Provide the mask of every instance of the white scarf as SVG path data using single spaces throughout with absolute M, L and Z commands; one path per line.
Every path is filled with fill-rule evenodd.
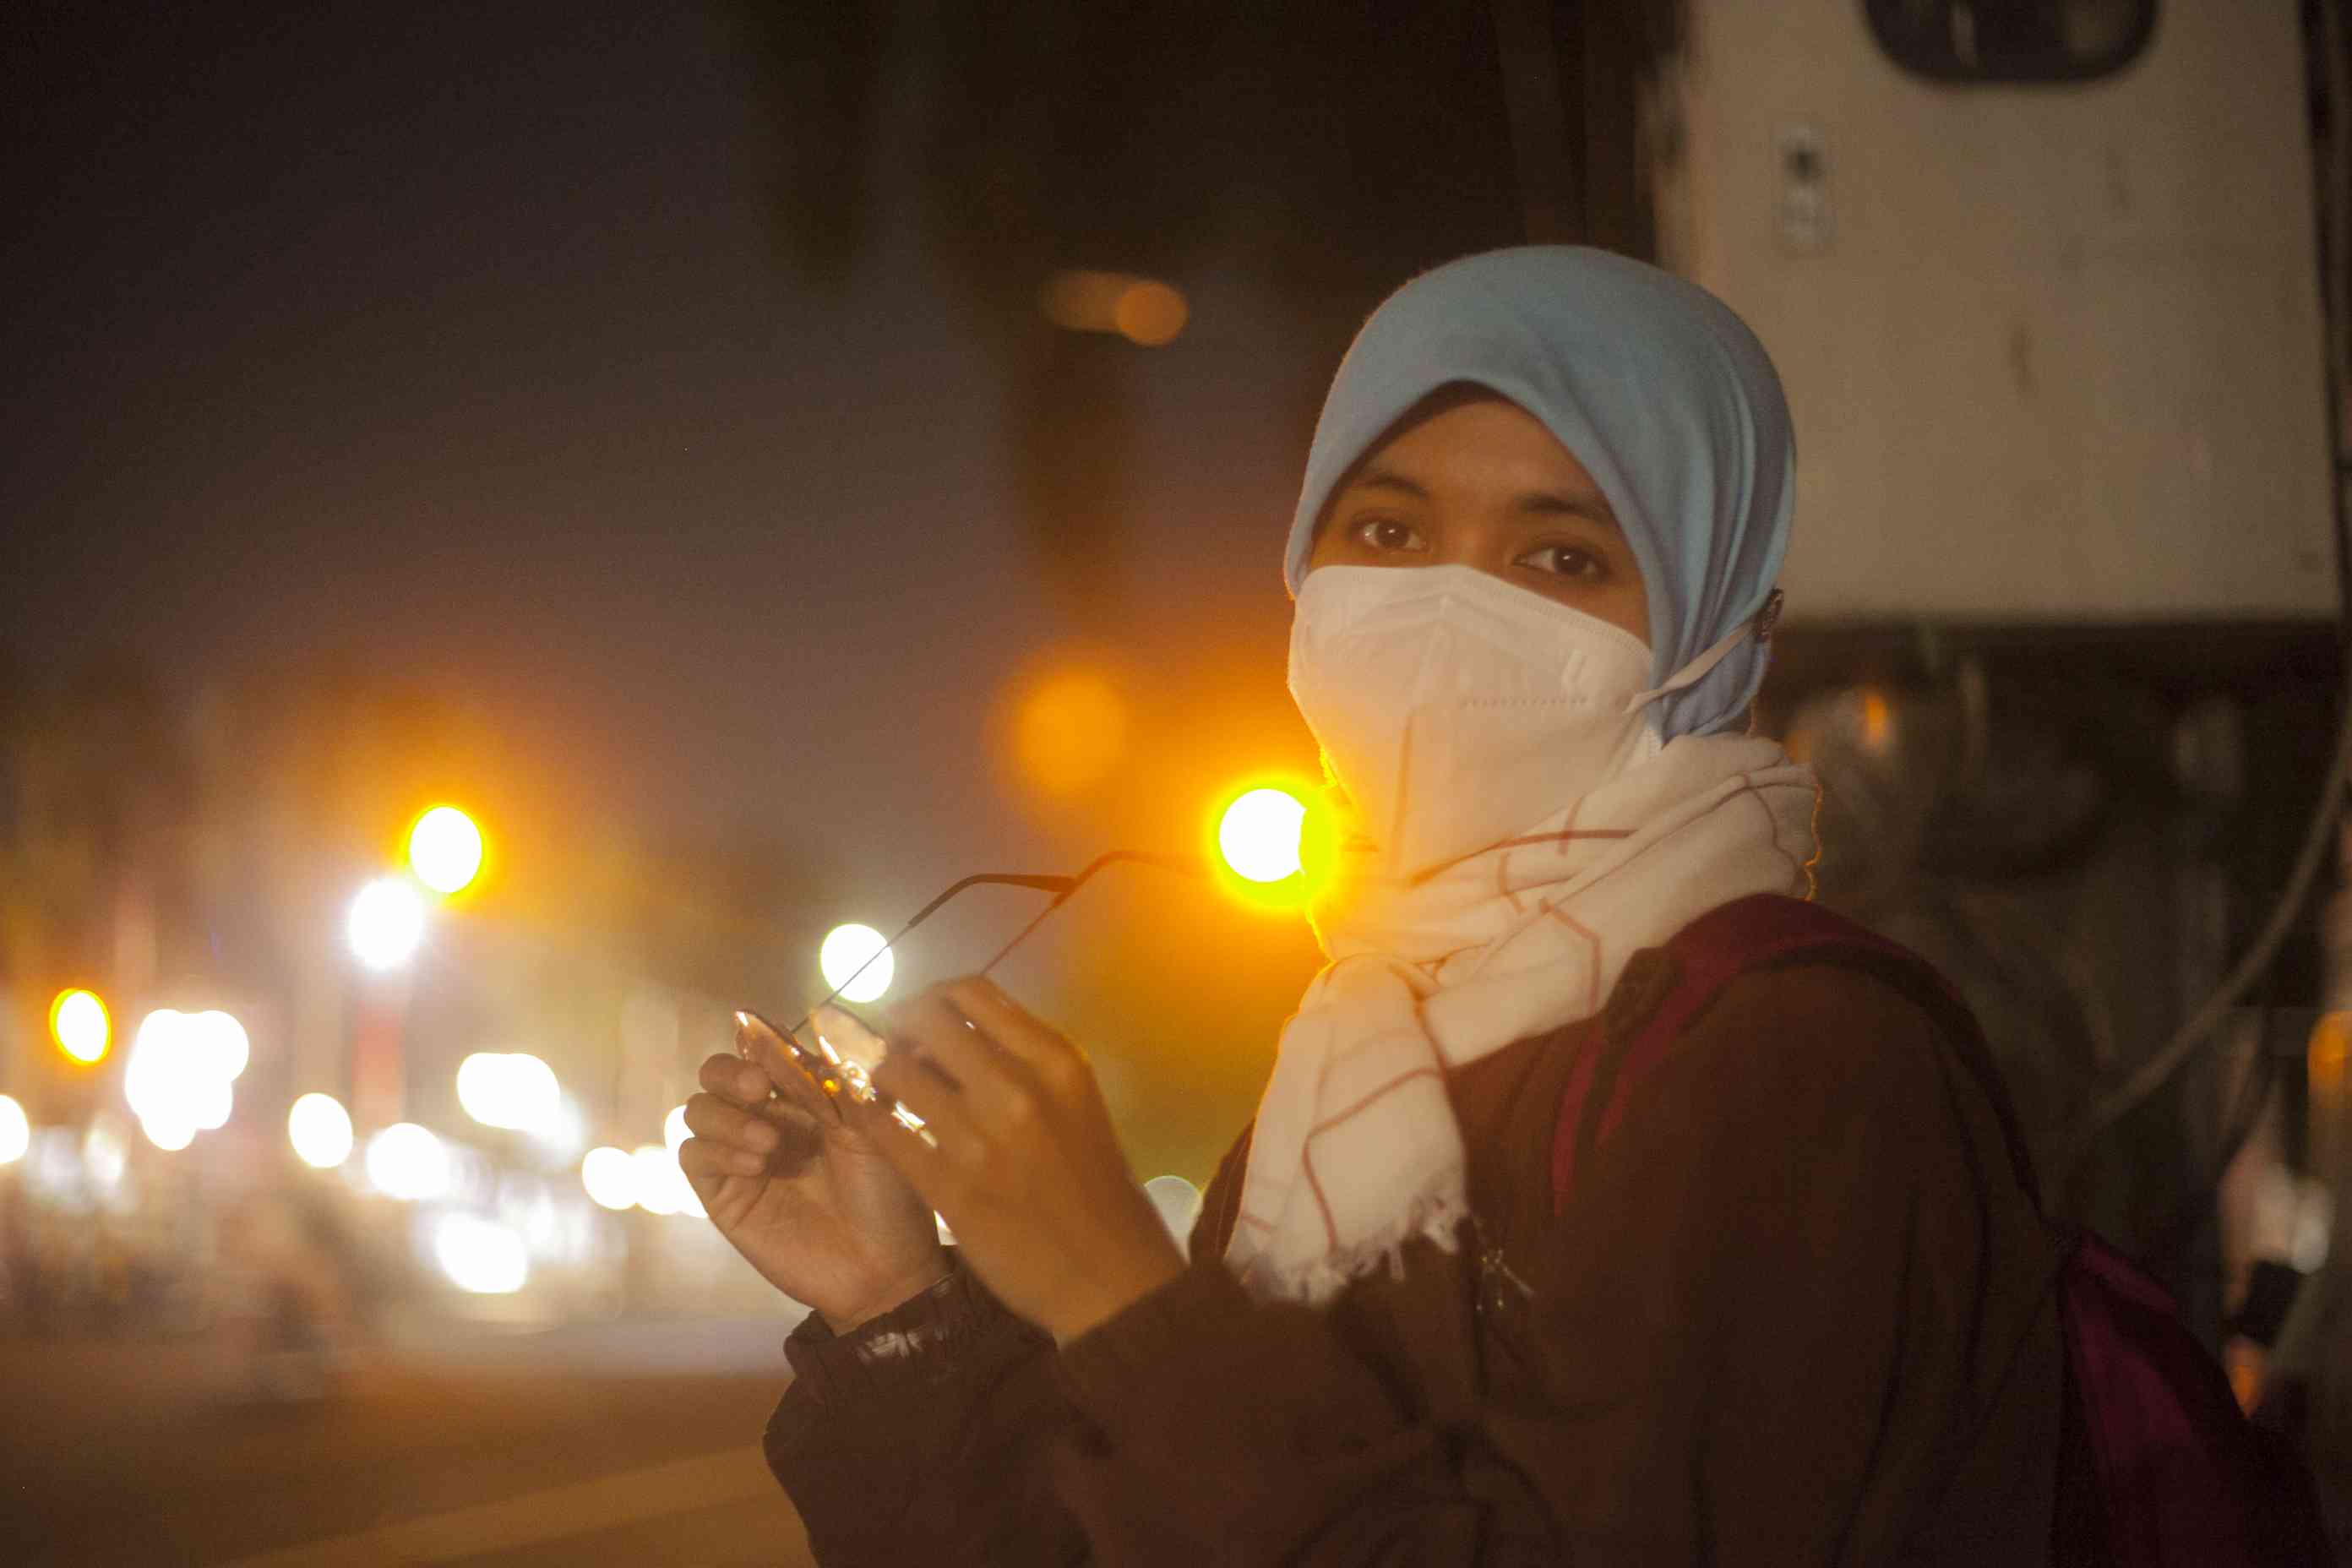
M 1445 1086 L 1448 1074 L 1507 1045 L 1598 1014 L 1632 953 L 1660 943 L 1706 910 L 1755 892 L 1811 896 L 1818 787 L 1812 774 L 1767 739 L 1685 735 L 1520 837 L 1403 884 L 1361 874 L 1371 857 L 1349 854 L 1316 916 L 1328 959 L 1286 1026 L 1258 1114 L 1227 1264 L 1256 1296 L 1322 1303 L 1421 1235 L 1450 1249 L 1467 1210 L 1465 1149 Z

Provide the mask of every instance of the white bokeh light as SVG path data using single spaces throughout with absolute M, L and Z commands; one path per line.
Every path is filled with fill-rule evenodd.
M 124 1071 L 121 1092 L 153 1143 L 170 1152 L 185 1148 L 197 1131 L 218 1130 L 228 1119 L 235 1104 L 231 1079 L 249 1055 L 243 1030 L 226 1014 L 186 1015 L 169 1008 L 150 1012 L 138 1029 Z
M 129 1149 L 122 1137 L 115 1130 L 111 1118 L 93 1121 L 85 1133 L 81 1147 L 83 1168 L 88 1178 L 100 1191 L 110 1193 L 121 1184 L 128 1165 Z
M 886 940 L 878 930 L 854 921 L 835 927 L 823 941 L 818 960 L 826 984 L 849 1002 L 863 1003 L 877 1000 L 888 990 L 895 973 L 895 955 L 886 950 Z
M 667 1148 L 655 1143 L 636 1147 L 631 1154 L 637 1205 L 653 1214 L 666 1215 L 679 1213 L 674 1183 L 679 1170 Z
M 381 971 L 395 968 L 411 958 L 422 940 L 425 920 L 424 904 L 413 887 L 403 879 L 384 878 L 367 884 L 352 901 L 347 921 L 347 935 L 354 954 L 369 968 Z
M 686 1107 L 682 1104 L 672 1109 L 665 1118 L 664 1128 L 665 1144 L 674 1158 L 681 1145 L 694 1135 L 686 1121 Z
M 396 1199 L 415 1201 L 438 1196 L 447 1189 L 451 1177 L 449 1153 L 437 1135 L 421 1125 L 404 1121 L 383 1129 L 368 1142 L 364 1161 L 367 1176 L 377 1189 Z
M 319 1091 L 302 1094 L 289 1109 L 288 1119 L 289 1139 L 299 1158 L 316 1169 L 331 1169 L 343 1164 L 354 1144 L 353 1127 L 347 1110 L 334 1097 Z
M 154 1146 L 166 1152 L 175 1152 L 186 1149 L 193 1142 L 198 1130 L 193 1122 L 166 1113 L 154 1117 L 142 1117 L 140 1121 L 142 1131 Z
M 250 1059 L 250 1038 L 240 1022 L 230 1014 L 215 1009 L 199 1013 L 186 1022 L 187 1047 L 196 1058 L 202 1071 L 225 1082 L 235 1080 L 246 1070 Z
M 614 1147 L 603 1146 L 591 1150 L 583 1159 L 581 1168 L 583 1184 L 592 1201 L 609 1211 L 623 1212 L 635 1205 L 637 1186 L 636 1164 L 628 1152 Z
M 454 1213 L 440 1216 L 434 1230 L 434 1255 L 447 1278 L 460 1289 L 476 1294 L 510 1294 L 521 1289 L 529 1277 L 528 1248 L 523 1237 L 509 1226 L 468 1214 Z
M 528 1053 L 476 1053 L 465 1058 L 457 1073 L 457 1089 L 461 1107 L 476 1121 L 488 1126 L 516 1131 L 547 1132 L 559 1127 L 562 1112 L 561 1087 L 551 1068 L 542 1059 Z
M 1189 1249 L 1189 1237 L 1201 1211 L 1202 1197 L 1198 1188 L 1187 1179 L 1175 1174 L 1164 1174 L 1151 1179 L 1143 1184 L 1146 1194 L 1179 1247 Z
M 10 1096 L 0 1094 L 0 1166 L 15 1163 L 25 1156 L 31 1145 L 31 1128 L 27 1115 L 19 1102 Z

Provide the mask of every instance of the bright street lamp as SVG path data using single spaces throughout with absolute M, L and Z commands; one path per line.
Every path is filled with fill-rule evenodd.
M 1306 816 L 1306 805 L 1288 791 L 1268 786 L 1250 789 L 1234 799 L 1223 811 L 1217 830 L 1218 849 L 1226 865 L 1237 875 L 1254 883 L 1272 884 L 1301 872 L 1300 841 Z
M 411 1201 L 437 1197 L 448 1187 L 450 1178 L 449 1154 L 439 1138 L 429 1130 L 416 1123 L 404 1122 L 386 1127 L 370 1139 L 364 1160 L 366 1173 L 375 1187 L 397 1200 Z
M 635 1206 L 637 1181 L 635 1163 L 628 1152 L 610 1146 L 601 1146 L 588 1152 L 582 1163 L 581 1172 L 583 1185 L 590 1198 L 600 1206 L 617 1213 Z
M 74 1061 L 91 1066 L 105 1058 L 110 1039 L 110 1026 L 107 1010 L 100 998 L 89 990 L 76 988 L 60 992 L 53 1001 L 49 1016 L 51 1033 L 60 1050 Z
M 877 1000 L 887 991 L 895 973 L 895 955 L 886 950 L 887 941 L 874 928 L 852 921 L 836 927 L 824 939 L 819 954 L 820 968 L 827 986 L 837 989 L 842 998 L 856 1004 Z
M 307 1164 L 320 1170 L 339 1167 L 348 1158 L 354 1142 L 352 1123 L 347 1111 L 332 1095 L 312 1091 L 299 1098 L 289 1110 L 288 1135 L 298 1156 Z
M 412 827 L 408 842 L 409 864 L 420 883 L 444 896 L 458 892 L 472 882 L 479 871 L 484 856 L 484 842 L 479 828 L 464 811 L 444 805 L 425 812 Z
M 484 1125 L 521 1131 L 548 1131 L 555 1128 L 562 1108 L 561 1087 L 551 1068 L 542 1059 L 528 1053 L 473 1053 L 461 1061 L 455 1082 L 461 1107 L 472 1118 Z
M 0 1165 L 10 1164 L 24 1157 L 29 1149 L 31 1130 L 28 1118 L 21 1104 L 10 1096 L 0 1094 Z
M 384 877 L 370 883 L 352 900 L 347 921 L 347 934 L 355 955 L 371 970 L 386 971 L 405 963 L 416 950 L 423 934 L 425 913 L 422 900 L 404 879 Z

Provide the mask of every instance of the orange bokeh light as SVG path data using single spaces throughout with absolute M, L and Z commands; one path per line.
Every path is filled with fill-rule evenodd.
M 1064 330 L 1119 335 L 1139 345 L 1157 347 L 1171 342 L 1181 333 L 1189 319 L 1189 306 L 1183 292 L 1165 281 L 1118 272 L 1091 269 L 1068 269 L 1053 274 L 1041 291 L 1038 304 L 1047 319 Z
M 1020 772 L 1027 783 L 1050 795 L 1067 795 L 1098 784 L 1119 763 L 1127 750 L 1129 721 L 1127 703 L 1113 682 L 1098 671 L 1078 669 L 1050 675 L 1020 699 L 1015 713 L 1013 747 Z

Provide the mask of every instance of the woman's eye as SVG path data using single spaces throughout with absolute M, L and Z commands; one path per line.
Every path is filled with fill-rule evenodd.
M 1591 552 L 1573 545 L 1559 544 L 1543 546 L 1518 558 L 1515 563 L 1559 576 L 1596 579 L 1606 575 L 1606 564 Z
M 1358 522 L 1352 531 L 1359 542 L 1378 552 L 1411 551 L 1422 548 L 1419 534 L 1411 525 L 1392 518 L 1372 518 Z

